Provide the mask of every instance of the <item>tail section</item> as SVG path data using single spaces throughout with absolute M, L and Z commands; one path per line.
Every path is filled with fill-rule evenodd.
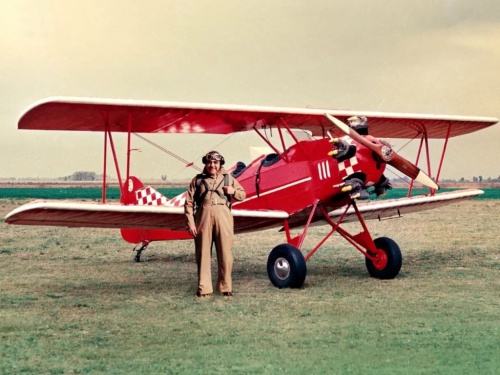
M 145 186 L 136 176 L 130 176 L 126 183 L 121 195 L 120 202 L 126 205 L 170 206 L 178 206 L 183 205 L 185 198 L 181 199 L 185 193 L 171 200 L 150 186 Z M 173 231 L 162 229 L 153 230 L 133 229 L 121 229 L 122 238 L 127 242 L 137 244 L 141 242 L 145 244 L 153 241 L 170 240 L 193 239 L 187 231 Z
M 131 176 L 127 181 L 120 200 L 122 204 L 131 205 L 149 205 L 156 206 L 167 205 L 168 201 L 168 198 L 153 188 L 149 186 L 145 186 L 137 177 Z

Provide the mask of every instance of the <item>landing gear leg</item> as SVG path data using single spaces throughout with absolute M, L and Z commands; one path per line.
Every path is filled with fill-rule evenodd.
M 141 243 L 135 246 L 133 250 L 134 252 L 135 250 L 136 254 L 134 258 L 136 262 L 140 262 L 141 253 L 148 247 L 149 243 L 150 242 L 144 242 L 146 243 Z M 138 246 L 141 246 L 139 249 Z

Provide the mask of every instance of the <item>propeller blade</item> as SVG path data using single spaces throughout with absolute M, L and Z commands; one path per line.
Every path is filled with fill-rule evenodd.
M 352 129 L 347 125 L 338 119 L 331 115 L 327 113 L 324 115 L 336 126 L 343 132 L 350 137 L 359 143 L 363 144 L 366 147 L 370 149 L 375 152 L 379 152 L 375 150 L 374 150 L 372 146 L 377 146 L 366 140 L 353 129 Z
M 392 166 L 399 171 L 403 173 L 412 179 L 426 186 L 439 191 L 439 186 L 425 173 L 411 162 L 397 154 L 393 153 L 392 159 L 386 163 Z
M 435 182 L 425 173 L 421 170 L 420 170 L 418 175 L 417 176 L 414 180 L 418 182 L 435 190 L 439 190 L 440 189 L 439 185 Z
M 379 158 L 399 171 L 414 180 L 424 185 L 433 189 L 438 190 L 439 186 L 425 173 L 412 163 L 406 159 L 402 157 L 392 150 L 389 145 L 375 144 L 367 140 L 353 129 L 335 117 L 325 112 L 325 116 L 336 126 L 343 132 L 354 140 L 371 150 L 378 155 Z

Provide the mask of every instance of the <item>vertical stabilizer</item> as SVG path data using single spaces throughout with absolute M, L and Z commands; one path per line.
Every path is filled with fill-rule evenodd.
M 155 189 L 149 186 L 145 186 L 137 177 L 132 176 L 126 181 L 123 191 L 122 189 L 121 203 L 128 205 L 145 205 L 158 206 L 167 205 L 168 198 L 159 192 Z

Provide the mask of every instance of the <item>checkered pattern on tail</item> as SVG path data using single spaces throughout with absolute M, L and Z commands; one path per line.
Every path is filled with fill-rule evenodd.
M 168 201 L 167 205 L 169 206 L 178 207 L 184 206 L 186 199 L 186 197 L 187 193 L 185 192 L 175 197 Z
M 149 186 L 135 192 L 136 196 L 137 205 L 147 205 L 156 206 L 167 205 L 168 199 L 160 193 L 153 188 L 149 187 Z

